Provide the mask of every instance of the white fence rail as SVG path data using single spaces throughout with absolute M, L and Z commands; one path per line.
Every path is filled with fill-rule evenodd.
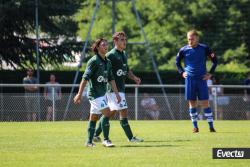
M 28 85 L 22 84 L 0 84 L 0 121 L 28 121 L 32 120 L 41 121 L 79 120 L 87 120 L 89 115 L 89 103 L 85 96 L 80 105 L 75 105 L 69 97 L 73 97 L 75 96 L 70 96 L 69 91 L 71 87 L 79 87 L 78 83 L 74 85 L 70 84 L 61 84 L 62 92 L 62 97 L 58 100 L 53 99 L 51 103 L 52 108 L 48 109 L 48 102 L 43 95 L 43 91 L 46 86 L 53 86 L 55 85 L 36 84 L 34 85 L 40 88 L 40 92 L 28 99 L 24 92 L 24 86 L 31 86 L 29 83 Z M 187 102 L 184 99 L 184 85 L 126 85 L 127 92 L 126 96 L 129 108 L 128 110 L 130 119 L 140 120 L 147 119 L 174 119 L 178 120 L 189 119 L 188 108 Z M 250 111 L 250 103 L 244 95 L 244 89 L 250 89 L 250 86 L 234 85 L 214 85 L 210 88 L 218 89 L 216 88 L 224 89 L 224 94 L 220 95 L 213 92 L 210 97 L 210 104 L 214 112 L 215 119 L 224 120 L 232 119 L 235 120 L 243 120 L 248 118 L 247 116 Z M 149 97 L 155 101 L 157 105 L 157 111 L 151 112 L 143 107 L 142 103 L 146 91 Z M 162 87 L 166 90 L 167 95 L 165 98 L 161 92 Z M 200 110 L 200 119 L 203 119 L 202 110 Z M 67 112 L 66 110 L 68 101 L 70 105 Z M 166 98 L 169 102 L 170 106 L 166 105 Z M 118 119 L 117 115 L 114 119 Z

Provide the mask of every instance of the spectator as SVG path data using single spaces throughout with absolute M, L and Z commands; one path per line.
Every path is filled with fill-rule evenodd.
M 27 120 L 30 121 L 36 121 L 37 117 L 37 112 L 39 112 L 38 105 L 39 107 L 39 100 L 38 102 L 39 94 L 39 90 L 37 86 L 33 86 L 33 85 L 31 86 L 24 86 L 25 92 L 25 100 L 27 115 Z M 23 78 L 23 84 L 37 84 L 37 80 L 34 76 L 33 78 L 33 70 L 30 68 L 28 68 L 27 71 L 27 76 Z
M 243 98 L 246 103 L 247 108 L 246 113 L 246 118 L 249 119 L 250 119 L 250 88 L 248 88 L 244 90 L 244 98 Z M 245 85 L 248 86 L 250 85 L 250 74 L 249 72 L 247 79 L 245 81 Z
M 61 97 L 62 97 L 60 84 L 57 81 L 56 83 L 56 78 L 54 74 L 50 74 L 50 81 L 45 84 L 47 85 L 44 90 L 44 95 L 46 102 L 47 111 L 46 115 L 46 119 L 47 121 L 51 121 L 54 117 L 53 108 L 54 110 L 55 111 L 58 105 L 58 103 L 61 99 Z
M 212 79 L 212 85 L 218 85 L 215 87 L 211 87 L 211 93 L 212 97 L 211 98 L 213 99 L 211 99 L 214 103 L 215 105 L 215 100 L 217 99 L 216 103 L 217 105 L 217 119 L 222 120 L 223 120 L 223 106 L 227 104 L 228 104 L 228 99 L 229 101 L 228 97 L 224 96 L 224 91 L 223 87 L 220 86 L 220 82 L 218 78 L 214 76 L 210 79 Z
M 212 98 L 212 90 L 213 80 L 214 76 L 212 75 L 207 81 L 208 88 L 209 94 L 209 100 L 212 100 L 213 96 Z
M 143 108 L 145 112 L 144 115 L 145 113 L 145 119 L 147 119 L 158 120 L 159 118 L 160 113 L 159 111 L 159 107 L 156 102 L 155 98 L 151 97 L 146 93 L 143 94 L 143 99 L 141 101 L 141 105 Z

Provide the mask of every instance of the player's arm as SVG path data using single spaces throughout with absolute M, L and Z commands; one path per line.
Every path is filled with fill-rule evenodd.
M 217 58 L 215 54 L 214 55 L 214 51 L 213 53 L 210 48 L 207 47 L 206 50 L 207 55 L 210 60 L 212 61 L 212 65 L 208 73 L 205 75 L 203 79 L 206 80 L 210 78 L 211 78 L 212 74 L 214 74 L 215 70 L 217 66 Z
M 83 78 L 80 84 L 79 89 L 77 94 L 74 98 L 74 102 L 75 104 L 79 104 L 80 103 L 83 91 L 87 83 L 87 82 L 88 81 Z
M 79 89 L 77 94 L 74 98 L 74 103 L 79 104 L 82 96 L 82 94 L 86 85 L 88 81 L 93 75 L 97 66 L 95 62 L 96 61 L 89 61 L 87 64 L 87 66 L 82 78 L 82 80 L 80 84 Z
M 128 73 L 128 78 L 132 80 L 138 85 L 141 83 L 141 79 L 135 75 L 134 74 L 129 68 Z
M 119 94 L 118 88 L 117 88 L 114 76 L 112 72 L 112 65 L 110 61 L 108 61 L 108 62 L 110 66 L 108 73 L 108 80 L 114 93 L 115 93 L 117 99 L 117 103 L 120 103 L 121 99 L 120 95 Z
M 112 80 L 108 83 L 110 83 L 112 89 L 115 94 L 117 99 L 117 103 L 120 103 L 121 102 L 121 98 L 118 91 L 115 81 L 116 80 Z
M 176 66 L 178 70 L 178 71 L 181 75 L 182 77 L 186 78 L 187 76 L 187 75 L 181 64 L 181 62 L 184 56 L 183 55 L 182 51 L 180 50 L 177 55 L 176 58 Z

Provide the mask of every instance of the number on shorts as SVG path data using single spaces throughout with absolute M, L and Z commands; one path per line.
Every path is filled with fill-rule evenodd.
M 101 100 L 104 102 L 102 104 L 101 102 L 101 107 L 107 106 L 107 102 L 105 100 Z
M 126 107 L 127 105 L 127 104 L 126 100 L 123 100 L 123 107 Z

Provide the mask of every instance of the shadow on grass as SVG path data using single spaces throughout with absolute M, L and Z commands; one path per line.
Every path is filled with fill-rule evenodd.
M 145 148 L 156 147 L 178 147 L 181 145 L 172 145 L 170 144 L 166 145 L 168 144 L 154 145 L 147 145 L 135 144 L 137 145 L 133 144 L 135 145 L 128 145 L 116 146 L 119 147 L 141 147 Z
M 192 141 L 190 140 L 185 139 L 185 140 L 180 139 L 178 140 L 148 140 L 147 142 L 147 140 L 143 142 L 148 143 L 152 143 L 155 142 L 153 143 L 158 142 L 183 142 Z

